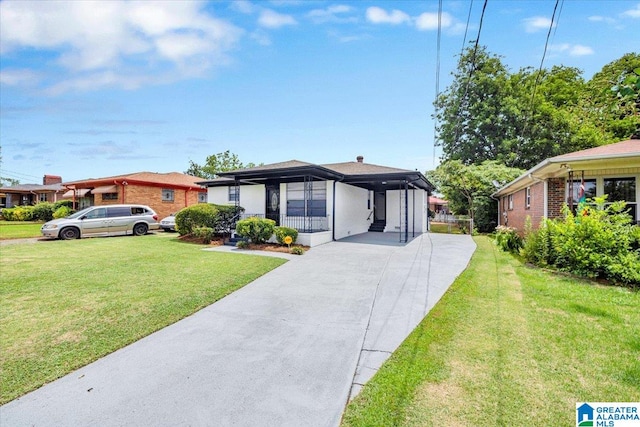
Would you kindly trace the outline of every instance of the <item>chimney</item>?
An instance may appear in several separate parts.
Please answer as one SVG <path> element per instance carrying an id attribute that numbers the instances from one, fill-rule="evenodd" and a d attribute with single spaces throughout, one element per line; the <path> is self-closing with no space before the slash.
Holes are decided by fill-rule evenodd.
<path id="1" fill-rule="evenodd" d="M 358 161 L 356 162 L 363 163 L 364 157 L 360 155 L 359 156 L 358 155 L 356 159 Z"/>
<path id="2" fill-rule="evenodd" d="M 48 175 L 44 175 L 43 180 L 43 185 L 47 185 L 58 184 L 62 182 L 62 180 L 61 176 Z"/>

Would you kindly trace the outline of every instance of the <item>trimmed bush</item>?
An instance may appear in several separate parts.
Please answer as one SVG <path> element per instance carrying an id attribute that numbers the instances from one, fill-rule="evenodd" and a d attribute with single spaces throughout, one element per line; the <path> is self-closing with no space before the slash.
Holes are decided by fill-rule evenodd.
<path id="1" fill-rule="evenodd" d="M 75 212 L 74 210 L 69 207 L 65 206 L 60 206 L 53 214 L 53 218 L 56 219 L 68 217 L 70 215 Z"/>
<path id="2" fill-rule="evenodd" d="M 277 240 L 279 244 L 284 245 L 285 243 L 284 241 L 287 236 L 291 237 L 292 241 L 292 244 L 296 242 L 298 235 L 298 231 L 293 228 L 281 226 L 275 228 L 275 235 Z"/>
<path id="3" fill-rule="evenodd" d="M 175 215 L 176 230 L 182 235 L 192 234 L 195 228 L 204 227 L 215 229 L 217 217 L 219 210 L 212 204 L 203 204 L 192 205 L 181 210 Z"/>
<path id="4" fill-rule="evenodd" d="M 238 221 L 236 225 L 236 232 L 243 237 L 249 238 L 252 243 L 259 244 L 266 242 L 273 235 L 275 228 L 275 221 L 269 219 L 252 217 Z"/>
<path id="5" fill-rule="evenodd" d="M 16 206 L 15 207 L 3 209 L 3 216 L 6 221 L 30 221 L 34 220 L 34 206 Z"/>
<path id="6" fill-rule="evenodd" d="M 42 221 L 44 222 L 49 221 L 53 219 L 54 207 L 54 203 L 45 202 L 41 202 L 33 206 L 33 219 L 38 221 Z"/>
<path id="7" fill-rule="evenodd" d="M 54 211 L 58 210 L 61 207 L 66 207 L 70 209 L 73 209 L 73 201 L 71 200 L 61 200 L 54 203 Z"/>
<path id="8" fill-rule="evenodd" d="M 212 241 L 215 236 L 215 231 L 213 228 L 207 227 L 196 227 L 195 229 L 194 227 L 192 234 L 194 237 L 201 238 L 204 244 L 208 244 Z"/>
<path id="9" fill-rule="evenodd" d="M 292 248 L 291 249 L 291 253 L 297 255 L 302 255 L 304 254 L 304 250 L 301 247 L 297 246 Z"/>

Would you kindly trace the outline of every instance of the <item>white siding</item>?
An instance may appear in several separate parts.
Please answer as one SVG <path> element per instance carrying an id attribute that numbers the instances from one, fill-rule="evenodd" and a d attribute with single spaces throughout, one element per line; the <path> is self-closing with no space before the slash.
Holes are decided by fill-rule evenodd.
<path id="1" fill-rule="evenodd" d="M 408 227 L 409 233 L 422 233 L 427 231 L 427 213 L 428 205 L 426 192 L 423 190 L 408 190 Z M 390 232 L 404 232 L 404 211 L 405 207 L 404 200 L 404 190 L 392 190 L 386 192 L 386 226 L 385 231 Z M 402 195 L 402 208 L 400 203 Z M 414 195 L 415 197 L 415 210 L 414 207 Z"/>
<path id="2" fill-rule="evenodd" d="M 367 232 L 370 224 L 372 220 L 369 216 L 371 211 L 368 207 L 368 202 L 370 194 L 368 190 L 342 183 L 337 183 L 335 199 L 336 206 L 335 211 L 335 238 L 340 239 L 352 235 Z"/>
<path id="3" fill-rule="evenodd" d="M 245 209 L 245 213 L 250 214 L 265 214 L 265 189 L 264 185 L 245 185 L 240 187 L 240 205 Z M 223 205 L 232 205 L 236 203 L 229 201 L 229 187 L 226 186 L 222 187 L 209 187 L 207 199 L 208 203 L 211 203 Z"/>

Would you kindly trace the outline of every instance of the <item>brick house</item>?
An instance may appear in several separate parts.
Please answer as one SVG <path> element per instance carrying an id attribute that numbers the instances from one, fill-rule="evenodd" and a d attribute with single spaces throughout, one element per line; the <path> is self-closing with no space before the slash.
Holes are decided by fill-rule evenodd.
<path id="1" fill-rule="evenodd" d="M 640 140 L 636 134 L 631 139 L 617 143 L 574 152 L 546 159 L 494 193 L 492 197 L 499 200 L 498 224 L 513 227 L 519 230 L 524 230 L 526 219 L 530 218 L 533 227 L 537 227 L 543 218 L 558 218 L 562 216 L 562 209 L 565 204 L 571 209 L 575 209 L 582 192 L 587 199 L 608 194 L 607 202 L 624 200 L 635 223 L 640 223 L 640 213 L 637 205 L 640 200 Z"/>
<path id="2" fill-rule="evenodd" d="M 33 205 L 42 202 L 55 202 L 62 199 L 62 194 L 66 191 L 62 185 L 62 177 L 54 175 L 44 175 L 42 184 L 20 184 L 4 187 L 0 187 L 0 208 L 4 207 L 8 208 L 16 206 Z"/>
<path id="3" fill-rule="evenodd" d="M 66 182 L 62 184 L 65 190 L 63 197 L 74 201 L 74 205 L 79 209 L 84 207 L 128 203 L 149 205 L 162 218 L 183 208 L 194 204 L 206 202 L 207 193 L 205 189 L 196 183 L 203 179 L 176 172 L 166 173 L 138 172 L 130 174 L 100 178 Z"/>

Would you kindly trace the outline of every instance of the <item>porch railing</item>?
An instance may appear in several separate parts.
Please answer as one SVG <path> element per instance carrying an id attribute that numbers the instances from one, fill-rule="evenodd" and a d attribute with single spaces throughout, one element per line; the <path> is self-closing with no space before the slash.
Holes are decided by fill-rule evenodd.
<path id="1" fill-rule="evenodd" d="M 289 216 L 282 214 L 279 217 L 278 225 L 293 228 L 300 232 L 311 233 L 316 232 L 329 231 L 329 225 L 328 217 L 324 216 L 324 217 L 315 216 L 311 217 L 305 216 Z M 260 214 L 242 213 L 241 219 L 251 218 L 249 217 L 266 218 L 265 214 Z"/>

